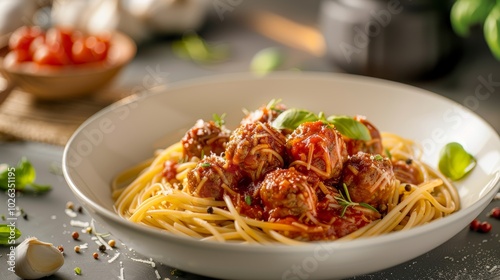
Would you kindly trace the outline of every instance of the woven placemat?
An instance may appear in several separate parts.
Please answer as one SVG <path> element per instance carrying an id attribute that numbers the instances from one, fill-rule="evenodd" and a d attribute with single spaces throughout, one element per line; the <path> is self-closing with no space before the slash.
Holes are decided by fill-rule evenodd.
<path id="1" fill-rule="evenodd" d="M 88 118 L 118 99 L 111 96 L 88 97 L 80 99 L 61 101 L 42 101 L 38 100 L 29 94 L 19 90 L 14 90 L 6 100 L 0 106 L 0 140 L 22 140 L 40 142 L 64 146 L 76 129 Z"/>

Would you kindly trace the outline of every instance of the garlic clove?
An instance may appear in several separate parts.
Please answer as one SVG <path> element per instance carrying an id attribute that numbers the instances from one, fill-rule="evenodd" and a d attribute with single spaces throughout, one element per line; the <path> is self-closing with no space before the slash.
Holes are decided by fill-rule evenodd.
<path id="1" fill-rule="evenodd" d="M 64 263 L 64 257 L 62 253 L 50 243 L 43 242 L 34 237 L 26 239 L 16 247 L 16 261 L 15 274 L 24 279 L 37 279 L 54 274 Z"/>

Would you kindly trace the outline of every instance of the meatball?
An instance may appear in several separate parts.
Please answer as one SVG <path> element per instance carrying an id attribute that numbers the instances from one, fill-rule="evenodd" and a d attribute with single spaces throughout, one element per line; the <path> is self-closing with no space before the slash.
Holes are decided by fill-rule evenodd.
<path id="1" fill-rule="evenodd" d="M 312 188 L 309 184 L 306 176 L 297 171 L 293 168 L 287 169 L 278 169 L 267 174 L 261 183 L 260 190 L 260 195 L 264 208 L 264 212 L 270 221 L 277 219 L 281 219 L 290 216 L 298 217 L 308 213 L 316 215 L 317 196 Z"/>
<path id="2" fill-rule="evenodd" d="M 222 200 L 226 188 L 232 189 L 237 183 L 238 177 L 237 173 L 228 171 L 225 167 L 226 163 L 224 158 L 213 154 L 205 157 L 196 165 L 196 167 L 187 173 L 187 179 L 188 191 L 194 195 L 199 197 L 212 198 L 216 200 Z"/>
<path id="3" fill-rule="evenodd" d="M 194 126 L 185 134 L 181 141 L 184 151 L 188 158 L 197 157 L 201 159 L 204 155 L 209 155 L 212 153 L 219 155 L 224 152 L 226 142 L 228 141 L 231 132 L 222 126 L 217 126 L 214 121 L 208 121 L 198 120 Z"/>
<path id="4" fill-rule="evenodd" d="M 362 140 L 355 140 L 344 136 L 344 142 L 345 140 L 347 150 L 349 155 L 355 155 L 360 151 L 372 154 L 383 154 L 383 149 L 381 137 L 379 130 L 362 116 L 355 116 L 354 119 L 360 122 L 366 126 L 370 132 L 371 140 L 366 141 Z"/>
<path id="5" fill-rule="evenodd" d="M 285 163 L 286 150 L 285 146 L 286 140 L 284 136 L 269 124 L 256 121 L 258 122 L 241 125 L 232 133 L 229 141 L 226 146 L 225 155 L 227 160 L 230 164 L 238 166 L 243 174 L 248 177 L 254 182 L 262 179 L 265 174 L 280 167 L 284 167 Z"/>
<path id="6" fill-rule="evenodd" d="M 388 158 L 384 158 L 379 155 L 375 156 L 364 152 L 358 152 L 358 153 L 350 157 L 345 166 L 343 172 L 343 181 L 347 186 L 351 198 L 353 202 L 362 202 L 367 203 L 380 210 L 384 210 L 385 205 L 387 205 L 388 199 L 392 194 L 395 187 L 395 177 L 392 168 L 391 162 Z"/>
<path id="7" fill-rule="evenodd" d="M 286 144 L 288 152 L 291 158 L 291 165 L 299 171 L 308 176 L 316 176 L 323 180 L 336 179 L 340 177 L 344 163 L 346 162 L 348 157 L 344 142 L 340 133 L 331 125 L 321 121 L 307 122 L 302 124 L 289 135 Z"/>
<path id="8" fill-rule="evenodd" d="M 401 160 L 397 160 L 392 162 L 394 175 L 395 175 L 396 179 L 403 183 L 407 183 L 417 185 L 423 182 L 423 176 L 419 170 L 419 169 L 415 167 L 411 160 L 407 160 L 405 161 Z"/>
<path id="9" fill-rule="evenodd" d="M 268 123 L 272 123 L 273 120 L 286 109 L 286 106 L 282 104 L 269 104 L 264 106 L 263 106 L 254 111 L 248 113 L 242 120 L 240 124 L 243 125 L 250 123 L 259 122 Z"/>

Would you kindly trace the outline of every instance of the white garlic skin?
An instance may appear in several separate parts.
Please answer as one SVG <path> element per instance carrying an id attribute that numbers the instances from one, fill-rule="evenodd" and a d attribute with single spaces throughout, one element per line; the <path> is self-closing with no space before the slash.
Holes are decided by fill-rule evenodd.
<path id="1" fill-rule="evenodd" d="M 32 237 L 26 239 L 16 247 L 16 261 L 15 274 L 24 279 L 37 279 L 54 274 L 64 263 L 64 257 L 62 253 L 50 243 L 39 241 L 36 237 Z"/>

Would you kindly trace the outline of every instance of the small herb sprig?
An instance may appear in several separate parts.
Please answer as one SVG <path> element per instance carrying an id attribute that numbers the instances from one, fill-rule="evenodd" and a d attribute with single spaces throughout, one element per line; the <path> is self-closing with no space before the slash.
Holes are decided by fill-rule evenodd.
<path id="1" fill-rule="evenodd" d="M 214 122 L 217 127 L 222 127 L 225 123 L 225 122 L 224 118 L 226 117 L 226 113 L 223 113 L 223 114 L 219 116 L 219 115 L 214 113 L 212 117 L 213 117 Z"/>
<path id="2" fill-rule="evenodd" d="M 343 187 L 345 195 L 345 197 L 342 191 L 339 191 L 339 195 L 334 197 L 339 203 L 343 208 L 341 213 L 341 217 L 343 217 L 348 207 L 361 206 L 376 212 L 378 213 L 378 210 L 374 208 L 374 207 L 367 203 L 362 202 L 358 203 L 352 201 L 349 194 L 347 187 L 347 186 L 344 182 Z"/>

